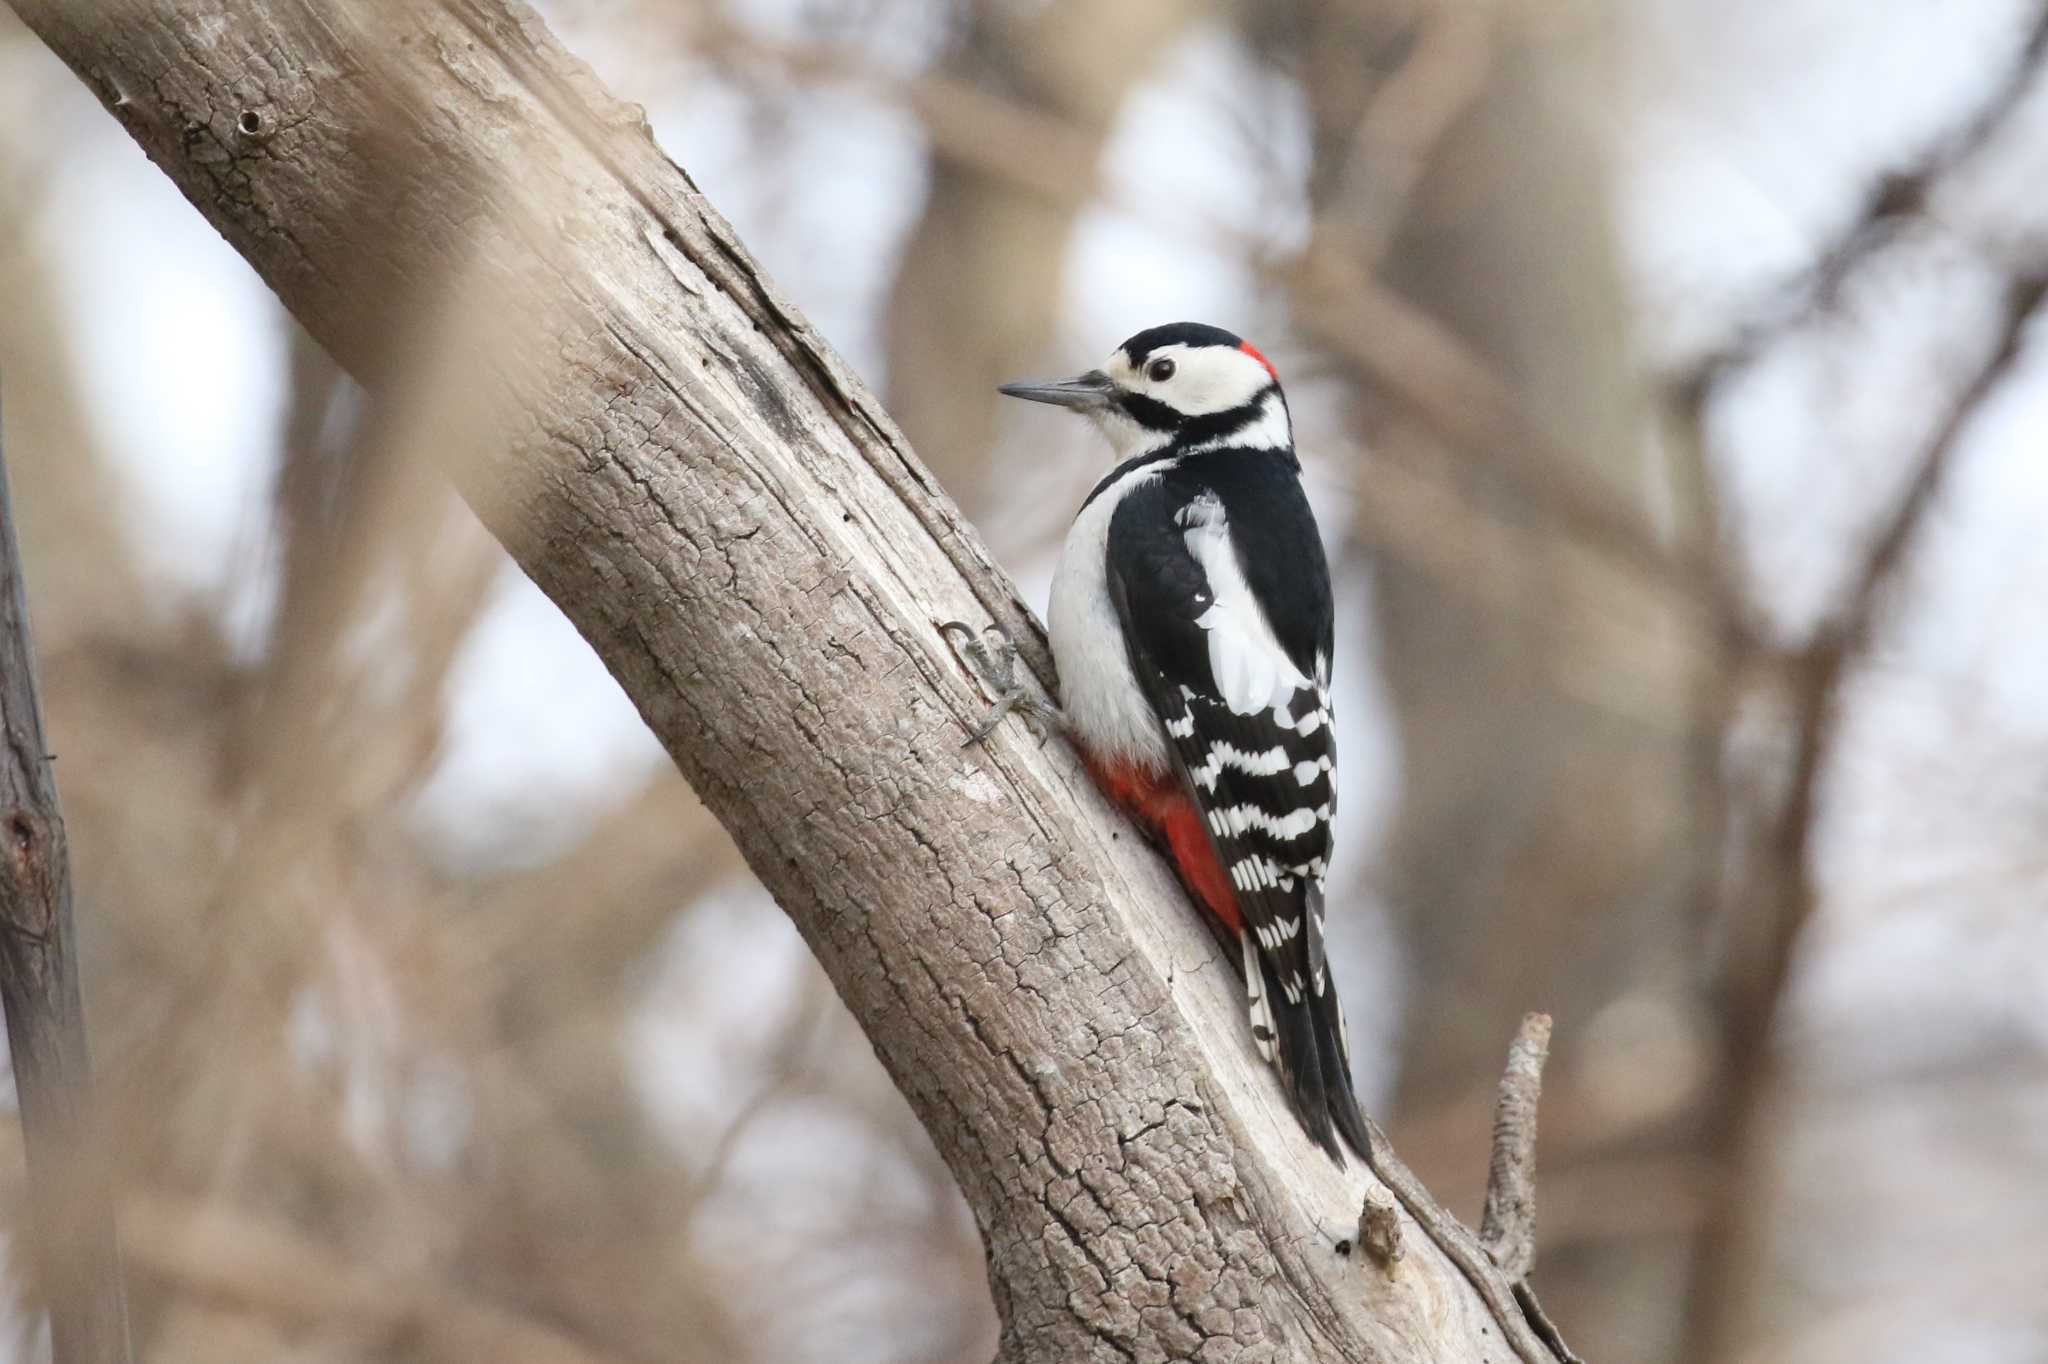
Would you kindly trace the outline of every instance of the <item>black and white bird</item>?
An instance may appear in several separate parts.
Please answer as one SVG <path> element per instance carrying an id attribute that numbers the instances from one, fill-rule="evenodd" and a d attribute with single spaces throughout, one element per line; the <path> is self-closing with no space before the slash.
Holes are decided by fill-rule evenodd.
<path id="1" fill-rule="evenodd" d="M 1306 1132 L 1342 1165 L 1339 1138 L 1369 1160 L 1368 1134 L 1353 1088 L 1344 1023 L 1324 946 L 1325 889 L 1337 795 L 1330 684 L 1333 626 L 1331 584 L 1315 521 L 1301 486 L 1287 404 L 1275 369 L 1252 345 L 1217 327 L 1182 323 L 1146 329 L 1123 343 L 1100 368 L 1060 382 L 1004 384 L 1003 394 L 1079 411 L 1108 438 L 1118 462 L 1086 498 L 1068 533 L 1051 592 L 1048 627 L 1060 677 L 1063 725 L 1099 784 L 1164 846 L 1191 894 L 1241 946 L 1254 1038 L 1275 1066 Z"/>

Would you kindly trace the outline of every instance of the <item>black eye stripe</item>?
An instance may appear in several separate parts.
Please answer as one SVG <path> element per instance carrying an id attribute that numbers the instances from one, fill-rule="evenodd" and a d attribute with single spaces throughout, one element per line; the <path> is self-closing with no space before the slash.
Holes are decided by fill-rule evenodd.
<path id="1" fill-rule="evenodd" d="M 1126 391 L 1118 395 L 1119 405 L 1140 425 L 1155 431 L 1172 431 L 1182 424 L 1184 419 L 1180 413 L 1163 402 L 1140 393 Z"/>
<path id="2" fill-rule="evenodd" d="M 1194 416 L 1182 413 L 1168 404 L 1144 394 L 1126 390 L 1119 393 L 1116 400 L 1121 409 L 1141 426 L 1153 431 L 1173 433 L 1179 445 L 1226 438 L 1259 419 L 1268 394 L 1277 394 L 1276 386 L 1268 385 L 1244 405 L 1219 412 Z"/>

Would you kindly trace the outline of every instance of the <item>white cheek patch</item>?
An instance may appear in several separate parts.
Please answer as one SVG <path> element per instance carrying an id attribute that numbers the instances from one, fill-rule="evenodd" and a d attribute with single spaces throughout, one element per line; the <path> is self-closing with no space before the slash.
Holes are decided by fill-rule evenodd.
<path id="1" fill-rule="evenodd" d="M 1198 416 L 1233 410 L 1247 405 L 1273 382 L 1271 373 L 1262 362 L 1241 349 L 1218 345 L 1194 347 L 1174 342 L 1149 351 L 1144 366 L 1133 366 L 1120 350 L 1102 367 L 1117 383 L 1162 402 L 1187 415 Z M 1162 358 L 1174 361 L 1174 374 L 1161 382 L 1150 377 L 1151 365 Z M 1276 404 L 1284 434 L 1278 443 L 1285 443 L 1285 408 Z"/>
<path id="2" fill-rule="evenodd" d="M 1263 364 L 1241 350 L 1221 347 L 1203 347 L 1186 355 L 1173 382 L 1172 402 L 1183 411 L 1196 415 L 1219 412 L 1243 407 L 1271 385 L 1271 376 Z"/>

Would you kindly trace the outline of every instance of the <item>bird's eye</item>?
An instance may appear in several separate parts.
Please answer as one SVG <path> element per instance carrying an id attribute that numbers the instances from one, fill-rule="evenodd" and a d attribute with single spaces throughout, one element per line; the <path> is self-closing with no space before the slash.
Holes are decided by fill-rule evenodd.
<path id="1" fill-rule="evenodd" d="M 1172 378 L 1176 371 L 1175 362 L 1170 358 L 1162 357 L 1151 362 L 1147 369 L 1148 377 L 1155 382 L 1164 382 Z"/>

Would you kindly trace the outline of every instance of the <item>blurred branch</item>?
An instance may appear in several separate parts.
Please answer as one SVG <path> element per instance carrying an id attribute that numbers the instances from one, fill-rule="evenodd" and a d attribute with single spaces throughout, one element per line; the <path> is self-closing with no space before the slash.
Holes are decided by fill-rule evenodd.
<path id="1" fill-rule="evenodd" d="M 1370 380 L 1416 411 L 1464 460 L 1508 475 L 1520 492 L 1563 527 L 1682 601 L 1724 616 L 1719 576 L 1706 567 L 1694 546 L 1665 544 L 1632 505 L 1566 458 L 1529 419 L 1514 392 L 1448 327 L 1373 279 L 1359 263 L 1342 225 L 1322 225 L 1301 260 L 1279 271 L 1296 301 L 1297 316 L 1312 333 Z"/>
<path id="2" fill-rule="evenodd" d="M 996 429 L 996 385 L 1037 365 L 1053 336 L 1062 301 L 1061 278 L 1076 220 L 1099 184 L 1097 169 L 1115 117 L 1131 92 L 1152 73 L 1196 8 L 1186 0 L 1127 0 L 1107 7 L 1092 0 L 1065 0 L 1021 11 L 1011 4 L 974 0 L 966 5 L 944 64 L 960 83 L 941 86 L 979 104 L 979 124 L 934 104 L 933 76 L 912 77 L 905 101 L 931 131 L 932 161 L 923 210 L 902 249 L 885 308 L 889 410 L 955 497 L 976 514 Z M 1052 113 L 1006 137 L 991 99 L 974 91 L 968 82 L 1014 92 L 1013 118 Z M 945 149 L 945 139 L 968 142 L 997 164 L 973 165 Z M 1019 177 L 1049 176 L 1066 187 L 1065 196 L 1034 193 Z"/>
<path id="3" fill-rule="evenodd" d="M 1820 786 L 1834 748 L 1846 679 L 1866 649 L 1884 597 L 1926 519 L 1965 429 L 2016 360 L 2025 329 L 2040 304 L 2041 282 L 2023 279 L 2010 287 L 1999 332 L 1981 369 L 1953 400 L 1915 466 L 1916 474 L 1871 545 L 1846 598 L 1803 649 L 1765 656 L 1753 631 L 1728 635 L 1734 674 L 1757 668 L 1787 687 L 1792 743 L 1785 789 L 1763 818 L 1763 830 L 1744 865 L 1724 876 L 1718 856 L 1734 825 L 1720 775 L 1725 724 L 1737 699 L 1735 687 L 1711 678 L 1702 700 L 1703 719 L 1716 718 L 1710 742 L 1704 723 L 1698 764 L 1701 786 L 1716 793 L 1702 837 L 1711 856 L 1701 901 L 1726 935 L 1719 987 L 1725 1103 L 1713 1113 L 1709 1141 L 1721 1170 L 1717 1196 L 1706 1199 L 1687 1300 L 1684 1351 L 1691 1364 L 1716 1364 L 1733 1356 L 1762 1210 L 1762 1113 L 1776 1073 L 1769 1049 L 1797 945 L 1818 900 L 1812 865 Z M 1742 324 L 1730 338 L 1694 362 L 1672 386 L 1675 436 L 1682 443 L 1684 492 L 1698 499 L 1711 527 L 1717 510 L 1705 437 L 1707 411 L 1727 378 L 1750 365 L 1783 335 L 1835 304 L 1848 280 L 1913 217 L 1926 211 L 1942 179 L 1969 163 L 2006 125 L 2039 76 L 2048 46 L 2048 5 L 2037 7 L 2015 58 L 1971 116 L 1909 169 L 1882 177 L 1842 231 L 1818 252 L 1802 278 L 1772 292 L 1790 302 Z"/>
<path id="4" fill-rule="evenodd" d="M 1541 508 L 1562 527 L 1680 599 L 1726 615 L 1719 576 L 1704 570 L 1695 545 L 1664 543 L 1634 504 L 1587 469 L 1575 452 L 1559 449 L 1492 363 L 1445 321 L 1404 298 L 1377 274 L 1439 146 L 1497 78 L 1503 40 L 1500 17 L 1481 8 L 1450 5 L 1428 8 L 1415 23 L 1415 38 L 1400 66 L 1357 107 L 1355 128 L 1329 129 L 1326 155 L 1337 167 L 1319 201 L 1309 243 L 1297 260 L 1267 263 L 1270 276 L 1289 290 L 1302 325 L 1367 379 L 1416 413 L 1459 458 L 1506 475 L 1530 504 Z M 1354 103 L 1318 86 L 1310 91 L 1327 118 L 1347 116 Z M 1357 79 L 1345 73 L 1323 73 L 1326 82 Z"/>
<path id="5" fill-rule="evenodd" d="M 904 75 L 880 69 L 860 53 L 844 46 L 770 38 L 707 13 L 693 20 L 692 37 L 705 55 L 727 62 L 743 61 L 766 67 L 791 80 L 840 82 L 901 103 L 921 124 L 937 155 L 969 170 L 1016 185 L 1055 205 L 1077 208 L 1098 191 L 1095 169 L 1100 136 L 1075 125 L 1061 113 L 1034 109 L 979 88 L 971 82 L 928 71 Z"/>
<path id="6" fill-rule="evenodd" d="M 1716 674 L 1730 600 L 1691 518 L 1670 515 L 1645 442 L 1647 409 L 1597 130 L 1608 118 L 1598 46 L 1517 7 L 1423 4 L 1389 77 L 1362 93 L 1348 62 L 1318 51 L 1303 64 L 1317 152 L 1310 242 L 1298 258 L 1269 266 L 1301 325 L 1350 379 L 1357 450 L 1352 552 L 1373 557 L 1372 627 L 1402 769 L 1398 803 L 1369 882 L 1403 929 L 1407 1016 L 1400 1049 L 1401 1113 L 1458 1113 L 1467 1125 L 1455 1147 L 1397 1128 L 1436 1189 L 1463 1202 L 1490 1172 L 1482 1241 L 1514 1278 L 1534 1244 L 1514 1229 L 1528 1165 L 1517 1153 L 1518 1120 L 1506 1122 L 1491 1153 L 1476 1135 L 1499 1096 L 1472 1084 L 1534 998 L 1555 1002 L 1560 1038 L 1590 1029 L 1645 974 L 1677 975 L 1687 816 L 1682 775 L 1695 679 Z M 1645 1239 L 1555 1258 L 1541 1275 L 1544 1297 L 1571 1306 L 1574 1335 L 1612 1351 L 1653 1338 L 1682 1278 L 1674 1257 Z M 1561 1122 L 1545 1135 L 1545 1171 L 1589 1120 L 1614 1124 L 1569 1069 L 1548 1103 Z M 1666 1118 L 1630 1144 L 1683 1146 L 1695 1126 Z M 1611 1159 L 1622 1142 L 1604 1134 L 1566 1158 Z M 1313 5 L 1317 17 L 1356 7 Z"/>
<path id="7" fill-rule="evenodd" d="M 1717 1115 L 1718 1148 L 1727 1173 L 1727 1194 L 1715 1203 L 1701 1239 L 1688 1306 L 1687 1358 L 1695 1364 L 1712 1364 L 1730 1357 L 1751 1226 L 1757 1219 L 1756 1124 L 1774 1072 L 1769 1049 L 1796 947 L 1818 901 L 1813 852 L 1821 782 L 1833 754 L 1850 670 L 1868 648 L 1881 605 L 1912 552 L 1973 421 L 2016 364 L 2048 287 L 2048 277 L 2030 277 L 2010 284 L 1996 336 L 1976 374 L 1956 393 L 1915 466 L 1914 477 L 1874 540 L 1844 602 L 1801 651 L 1775 661 L 1789 685 L 1793 744 L 1788 787 L 1755 855 L 1755 867 L 1730 903 L 1720 989 L 1727 1099 Z"/>
<path id="8" fill-rule="evenodd" d="M 90 1059 L 80 988 L 66 839 L 41 715 L 23 578 L 4 460 L 0 460 L 0 732 L 0 824 L 7 845 L 0 859 L 0 988 L 30 1171 L 31 1250 L 50 1323 L 54 1364 L 124 1364 L 130 1355 L 124 1289 L 104 1173 L 93 1166 L 97 1149 Z"/>
<path id="9" fill-rule="evenodd" d="M 680 775 L 665 770 L 595 827 L 582 843 L 542 866 L 497 877 L 445 907 L 443 914 L 478 920 L 461 938 L 462 976 L 497 982 L 508 993 L 542 990 L 568 997 L 568 1005 L 539 1012 L 557 1019 L 600 993 L 612 997 L 611 982 L 646 952 L 676 912 L 740 869 L 733 845 Z M 563 905 L 580 903 L 597 884 L 606 888 L 603 915 L 563 913 Z"/>
<path id="10" fill-rule="evenodd" d="M 338 449 L 323 447 L 319 432 L 342 385 L 339 367 L 301 333 L 293 342 L 293 394 L 284 425 L 286 456 L 275 496 L 287 552 L 273 638 L 249 713 L 230 743 L 230 778 L 264 795 L 268 817 L 332 826 L 341 808 L 380 810 L 423 769 L 436 749 L 445 677 L 502 560 L 490 539 L 463 514 L 433 456 L 454 398 L 427 382 L 376 398 L 360 431 Z M 365 631 L 374 631 L 372 648 L 360 642 Z"/>
<path id="11" fill-rule="evenodd" d="M 1496 16 L 1485 7 L 1448 4 L 1425 9 L 1407 58 L 1375 90 L 1358 122 L 1322 211 L 1326 222 L 1343 228 L 1355 259 L 1369 272 L 1381 263 L 1441 140 L 1482 92 L 1494 60 Z"/>
<path id="12" fill-rule="evenodd" d="M 1722 376 L 1744 367 L 1780 336 L 1835 303 L 1848 276 L 1893 236 L 1893 229 L 1924 210 L 1938 181 L 1970 161 L 2005 125 L 2035 81 L 2048 50 L 2048 4 L 2038 5 L 2018 53 L 1975 112 L 1910 168 L 1880 177 L 1859 209 L 1832 242 L 1820 248 L 1802 278 L 1772 289 L 1773 296 L 1791 300 L 1787 305 L 1738 328 L 1734 336 L 1693 363 L 1676 385 L 1681 406 L 1698 411 Z"/>
<path id="13" fill-rule="evenodd" d="M 1111 818 L 1071 754 L 1011 727 L 969 759 L 958 739 L 984 703 L 934 627 L 949 617 L 993 617 L 1045 662 L 1037 624 L 876 404 L 647 134 L 526 8 L 490 0 L 301 6 L 230 0 L 199 16 L 166 0 L 108 0 L 85 15 L 64 0 L 14 0 L 18 9 L 340 362 L 375 388 L 394 379 L 381 339 L 420 281 L 448 281 L 457 308 L 438 385 L 477 396 L 475 430 L 453 446 L 459 485 L 514 556 L 589 640 L 807 940 L 946 1158 L 986 1235 L 1005 1361 L 1119 1359 L 1257 1348 L 1275 1359 L 1482 1357 L 1507 1347 L 1530 1364 L 1559 1356 L 1476 1243 L 1410 1181 L 1396 1192 L 1430 1216 L 1398 1275 L 1361 1280 L 1318 1234 L 1320 1218 L 1357 1206 L 1370 1177 L 1338 1171 L 1303 1140 L 1244 1036 L 1241 992 L 1162 866 Z"/>
<path id="14" fill-rule="evenodd" d="M 515 1364 L 622 1364 L 542 1324 L 446 1288 L 424 1284 L 419 1276 L 385 1272 L 349 1263 L 285 1226 L 241 1214 L 226 1207 L 161 1193 L 130 1195 L 122 1210 L 122 1231 L 138 1270 L 202 1295 L 282 1318 L 296 1326 L 371 1339 L 373 1357 L 402 1347 L 403 1357 L 460 1364 L 486 1360 Z"/>
<path id="15" fill-rule="evenodd" d="M 1092 44 L 1074 57 L 1077 65 L 1115 57 L 1112 70 L 1088 72 L 1077 98 L 1093 111 L 1082 114 L 1057 105 L 1035 106 L 952 75 L 927 71 L 904 73 L 885 69 L 854 47 L 774 38 L 707 16 L 690 34 L 705 54 L 766 69 L 791 82 L 839 82 L 897 105 L 917 119 L 935 157 L 964 173 L 1009 185 L 1069 217 L 1090 203 L 1198 247 L 1256 258 L 1269 250 L 1268 242 L 1179 203 L 1169 206 L 1130 195 L 1100 175 L 1099 156 L 1116 101 L 1150 70 L 1127 61 L 1127 46 L 1148 41 L 1170 43 L 1175 27 L 1191 17 L 1185 0 L 1136 7 L 1119 21 L 1130 23 L 1131 39 L 1105 42 L 1099 29 L 1099 6 L 1077 3 L 1075 27 L 1097 26 Z"/>

